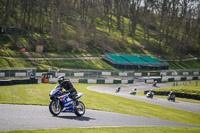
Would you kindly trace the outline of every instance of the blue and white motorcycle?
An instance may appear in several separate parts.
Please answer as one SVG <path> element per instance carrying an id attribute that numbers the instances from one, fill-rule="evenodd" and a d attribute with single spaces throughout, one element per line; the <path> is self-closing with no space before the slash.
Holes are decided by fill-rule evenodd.
<path id="1" fill-rule="evenodd" d="M 60 86 L 56 86 L 50 93 L 49 95 L 51 100 L 49 106 L 49 111 L 50 111 L 52 115 L 56 116 L 60 114 L 60 112 L 67 112 L 74 113 L 78 116 L 80 116 L 84 115 L 85 111 L 85 105 L 82 103 L 84 102 L 78 101 L 78 107 L 75 107 L 76 104 L 75 104 L 71 98 L 69 98 L 69 93 L 67 92 L 62 92 L 62 88 Z M 77 97 L 76 95 L 77 100 L 83 96 L 83 93 L 77 93 Z"/>

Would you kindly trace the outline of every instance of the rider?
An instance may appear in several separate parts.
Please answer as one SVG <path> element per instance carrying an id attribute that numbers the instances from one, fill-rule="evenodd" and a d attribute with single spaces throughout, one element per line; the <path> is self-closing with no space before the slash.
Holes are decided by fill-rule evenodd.
<path id="1" fill-rule="evenodd" d="M 153 86 L 156 86 L 157 82 L 158 81 L 154 81 Z"/>
<path id="2" fill-rule="evenodd" d="M 75 88 L 73 87 L 72 83 L 68 80 L 64 79 L 64 76 L 59 76 L 58 78 L 58 82 L 60 86 L 61 87 L 65 89 L 66 91 L 70 93 L 69 96 L 74 102 L 75 104 L 76 102 L 76 107 L 75 105 L 76 109 L 78 105 L 78 100 L 76 98 L 77 92 Z"/>
<path id="3" fill-rule="evenodd" d="M 119 86 L 116 90 L 116 92 L 119 92 L 121 88 L 121 86 Z"/>
<path id="4" fill-rule="evenodd" d="M 152 90 L 151 90 L 146 94 L 148 95 L 152 95 L 153 97 L 154 93 Z"/>
<path id="5" fill-rule="evenodd" d="M 136 95 L 137 90 L 136 86 L 133 90 L 132 88 L 131 94 Z"/>
<path id="6" fill-rule="evenodd" d="M 171 92 L 170 90 L 169 96 L 170 96 L 174 95 L 172 90 Z"/>

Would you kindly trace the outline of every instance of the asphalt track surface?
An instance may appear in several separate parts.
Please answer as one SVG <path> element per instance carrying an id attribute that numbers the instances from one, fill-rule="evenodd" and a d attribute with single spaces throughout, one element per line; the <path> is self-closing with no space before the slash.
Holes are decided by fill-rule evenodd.
<path id="1" fill-rule="evenodd" d="M 179 123 L 161 120 L 141 117 L 126 115 L 115 113 L 102 111 L 92 110 L 87 109 L 85 114 L 81 117 L 77 117 L 75 114 L 71 113 L 61 113 L 58 117 L 54 117 L 50 114 L 47 106 L 24 105 L 16 105 L 4 104 L 0 104 L 0 131 L 17 130 L 25 130 L 42 129 L 46 129 L 69 128 L 79 128 L 102 127 L 132 127 L 155 126 L 163 126 L 194 127 L 198 127 L 196 126 Z"/>
<path id="2" fill-rule="evenodd" d="M 52 116 L 49 111 L 48 106 L 24 105 L 0 104 L 0 131 L 21 130 L 45 129 L 69 128 L 80 128 L 103 127 L 133 127 L 156 126 L 162 126 L 185 127 L 200 127 L 197 126 L 185 124 L 168 121 L 156 119 L 141 117 L 121 114 L 109 112 L 94 110 L 86 109 L 86 113 L 82 117 L 78 117 L 72 113 L 61 113 L 59 116 L 55 117 Z M 139 83 L 135 83 L 131 85 L 121 85 L 122 89 L 119 93 L 115 93 L 115 91 L 118 86 L 114 85 L 110 86 L 103 86 L 89 87 L 88 89 L 99 92 L 111 94 L 128 98 L 131 96 L 131 98 L 141 101 L 145 99 L 151 103 L 156 104 L 152 102 L 155 101 L 161 102 L 163 107 L 162 99 L 156 99 L 158 98 L 150 99 L 145 98 L 147 97 L 129 95 L 128 93 L 132 88 L 137 86 L 138 90 L 144 90 L 149 89 L 153 86 L 147 84 Z M 177 106 L 181 105 L 181 102 L 173 103 L 168 101 L 164 99 L 166 101 L 171 104 L 176 104 Z M 168 86 L 171 84 L 163 84 L 159 86 Z M 199 109 L 199 104 L 193 104 L 198 107 L 198 113 Z M 190 108 L 190 103 L 188 103 L 187 108 Z M 183 104 L 186 104 L 185 101 Z M 190 110 L 192 112 L 194 111 Z M 185 110 L 187 109 L 182 109 Z"/>
<path id="3" fill-rule="evenodd" d="M 119 85 L 98 86 L 94 86 L 88 87 L 88 89 L 94 91 L 102 93 L 110 94 L 114 95 L 131 99 L 140 101 L 145 102 L 162 106 L 173 108 L 177 109 L 191 112 L 196 113 L 200 113 L 200 104 L 196 103 L 183 102 L 181 101 L 171 102 L 166 99 L 159 98 L 155 98 L 151 99 L 144 96 L 135 95 L 130 95 L 129 92 L 136 87 L 138 91 L 142 91 L 154 89 L 162 87 L 171 86 L 172 86 L 172 83 L 160 83 L 155 87 L 152 86 L 152 84 L 147 84 L 143 82 L 135 82 L 137 83 L 126 85 L 121 85 L 120 84 L 121 88 L 120 92 L 116 93 L 115 94 L 117 87 L 118 89 Z"/>

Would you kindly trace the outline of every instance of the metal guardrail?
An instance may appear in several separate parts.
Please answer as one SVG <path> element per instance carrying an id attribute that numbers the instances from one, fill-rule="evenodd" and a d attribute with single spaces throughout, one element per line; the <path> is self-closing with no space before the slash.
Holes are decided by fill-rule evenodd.
<path id="1" fill-rule="evenodd" d="M 91 78 L 89 77 L 96 78 L 117 77 L 123 78 L 124 77 L 133 77 L 152 76 L 164 77 L 167 76 L 199 76 L 200 74 L 200 70 L 196 69 L 184 70 L 179 70 L 175 71 L 171 70 L 167 71 L 157 71 L 145 72 L 127 71 L 119 71 L 97 70 L 93 70 L 75 69 L 65 69 L 55 70 L 49 69 L 48 73 L 52 73 L 53 77 L 57 77 L 61 75 L 68 77 L 74 77 Z M 0 78 L 3 77 L 30 77 L 31 75 L 32 74 L 37 77 L 41 77 L 43 75 L 41 74 L 47 71 L 37 71 L 34 67 L 33 69 L 29 68 L 27 69 L 17 69 L 19 70 L 13 69 L 6 70 L 4 69 L 0 69 Z"/>

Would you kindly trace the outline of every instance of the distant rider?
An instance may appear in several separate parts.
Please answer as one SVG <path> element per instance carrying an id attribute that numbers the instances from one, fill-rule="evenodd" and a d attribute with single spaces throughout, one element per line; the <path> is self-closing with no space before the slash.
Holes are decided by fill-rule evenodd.
<path id="1" fill-rule="evenodd" d="M 154 81 L 153 86 L 156 86 L 157 85 L 157 81 Z"/>
<path id="2" fill-rule="evenodd" d="M 169 91 L 171 92 L 167 95 L 171 97 L 173 94 L 175 96 L 173 92 L 174 91 Z"/>
<path id="3" fill-rule="evenodd" d="M 137 89 L 138 88 L 134 88 L 134 90 L 133 88 L 130 94 L 132 95 L 136 95 Z"/>
<path id="4" fill-rule="evenodd" d="M 154 96 L 154 92 L 151 90 L 145 95 L 150 96 Z"/>
<path id="5" fill-rule="evenodd" d="M 78 100 L 76 98 L 77 93 L 76 89 L 75 89 L 70 81 L 71 80 L 65 79 L 64 80 L 64 76 L 59 76 L 58 78 L 58 82 L 60 87 L 65 89 L 67 93 L 68 91 L 70 93 L 69 96 L 74 102 L 75 104 L 76 102 L 76 107 L 74 108 L 77 108 L 78 104 Z"/>
<path id="6" fill-rule="evenodd" d="M 116 93 L 118 93 L 121 89 L 120 85 L 116 90 Z"/>

